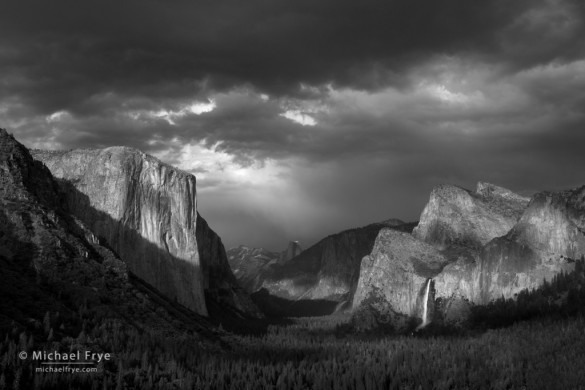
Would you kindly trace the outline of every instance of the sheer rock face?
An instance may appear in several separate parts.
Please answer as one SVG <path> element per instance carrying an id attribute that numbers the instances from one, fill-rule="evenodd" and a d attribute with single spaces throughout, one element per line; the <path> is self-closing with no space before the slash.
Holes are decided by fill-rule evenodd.
<path id="1" fill-rule="evenodd" d="M 454 245 L 479 248 L 494 238 L 505 235 L 519 219 L 522 212 L 528 203 L 528 199 L 520 196 L 506 189 L 485 183 L 478 183 L 477 190 L 473 192 L 451 185 L 441 185 L 434 188 L 431 194 L 430 199 L 423 212 L 418 226 L 414 229 L 413 234 L 416 238 L 436 246 L 441 249 Z"/>
<path id="2" fill-rule="evenodd" d="M 411 231 L 414 225 L 395 220 L 372 224 L 361 228 L 347 230 L 327 237 L 290 260 L 285 262 L 270 265 L 264 274 L 264 280 L 261 287 L 265 288 L 273 295 L 288 299 L 322 299 L 342 302 L 347 300 L 351 301 L 356 288 L 359 276 L 361 259 L 371 252 L 377 235 L 382 228 L 390 226 L 396 230 Z"/>
<path id="3" fill-rule="evenodd" d="M 61 335 L 76 336 L 80 331 L 72 323 L 81 324 L 84 320 L 79 313 L 98 309 L 101 317 L 116 319 L 123 329 L 140 329 L 170 337 L 184 337 L 186 331 L 195 331 L 202 336 L 211 335 L 210 324 L 200 316 L 184 309 L 178 310 L 174 303 L 136 283 L 134 278 L 129 277 L 128 266 L 81 221 L 70 214 L 58 183 L 49 170 L 40 162 L 33 159 L 28 150 L 4 130 L 0 128 L 0 281 L 0 329 L 12 329 L 15 324 L 24 328 L 34 323 L 41 324 L 47 312 L 58 313 L 65 321 L 58 331 Z"/>
<path id="4" fill-rule="evenodd" d="M 152 157 L 132 148 L 122 147 L 111 147 L 100 150 L 74 150 L 67 152 L 54 152 L 36 151 L 33 156 L 43 162 L 60 181 L 70 212 L 79 218 L 97 235 L 105 239 L 129 266 L 130 271 L 153 286 L 163 294 L 200 314 L 207 315 L 204 288 L 213 294 L 235 283 L 230 271 L 221 241 L 198 214 L 196 208 L 196 182 L 194 176 L 167 165 Z"/>
<path id="5" fill-rule="evenodd" d="M 356 308 L 371 295 L 382 297 L 391 307 L 396 312 L 413 316 L 422 317 L 422 307 L 421 303 L 428 279 L 433 278 L 439 274 L 448 261 L 436 248 L 415 238 L 407 232 L 401 232 L 391 229 L 382 229 L 377 237 L 371 254 L 364 257 L 362 261 L 357 289 L 353 299 L 353 308 Z"/>
<path id="6" fill-rule="evenodd" d="M 382 291 L 393 310 L 405 314 L 417 313 L 416 298 L 426 277 L 434 278 L 434 297 L 440 300 L 443 318 L 449 321 L 464 317 L 469 310 L 470 303 L 483 304 L 501 297 L 512 298 L 523 289 L 536 288 L 559 272 L 573 270 L 573 260 L 585 255 L 585 186 L 576 189 L 554 193 L 545 192 L 534 195 L 530 201 L 505 189 L 480 182 L 475 193 L 453 186 L 440 186 L 435 188 L 421 218 L 421 222 L 410 237 L 391 236 L 385 231 L 379 235 L 372 253 L 364 258 L 357 292 L 354 301 L 354 309 L 369 293 L 376 294 Z M 420 250 L 430 258 L 443 258 L 434 264 L 443 264 L 434 274 L 413 272 L 413 259 L 421 258 Z"/>
<path id="7" fill-rule="evenodd" d="M 395 312 L 420 317 L 421 292 L 428 277 L 433 279 L 433 297 L 440 300 L 443 317 L 448 320 L 461 318 L 469 310 L 469 302 L 481 302 L 484 295 L 485 267 L 481 267 L 480 256 L 485 245 L 507 234 L 518 222 L 529 200 L 503 188 L 485 183 L 478 183 L 477 190 L 473 192 L 452 185 L 441 185 L 432 190 L 429 202 L 422 213 L 420 222 L 411 235 L 398 235 L 383 231 L 378 237 L 372 253 L 363 259 L 357 293 L 354 298 L 354 309 L 370 294 L 382 294 Z M 431 271 L 420 272 L 421 264 Z"/>
<path id="8" fill-rule="evenodd" d="M 485 246 L 480 254 L 478 268 L 481 294 L 477 302 L 484 303 L 501 296 L 512 297 L 522 289 L 538 287 L 544 279 L 550 280 L 553 276 L 563 270 L 570 271 L 575 266 L 570 259 L 578 259 L 585 254 L 585 186 L 576 189 L 554 193 L 544 192 L 534 195 L 528 207 L 518 222 L 507 235 L 493 240 Z"/>
<path id="9" fill-rule="evenodd" d="M 478 304 L 483 304 L 500 297 L 511 298 L 523 289 L 535 288 L 541 285 L 544 279 L 550 280 L 553 276 L 563 270 L 568 271 L 572 269 L 571 259 L 580 258 L 585 252 L 585 236 L 583 232 L 585 225 L 585 187 L 556 193 L 543 192 L 535 194 L 519 216 L 518 213 L 525 203 L 524 199 L 508 191 L 491 185 L 487 186 L 479 184 L 477 193 L 481 193 L 484 199 L 494 196 L 499 216 L 503 215 L 516 220 L 514 224 L 505 234 L 493 237 L 477 250 L 453 245 L 447 247 L 443 253 L 452 261 L 435 280 L 437 296 L 447 299 L 457 299 L 462 298 Z M 455 220 L 452 225 L 456 225 L 459 220 Z M 452 231 L 457 229 L 449 226 Z"/>
<path id="10" fill-rule="evenodd" d="M 79 218 L 97 235 L 104 238 L 129 266 L 130 271 L 153 286 L 162 293 L 200 314 L 207 314 L 203 289 L 204 283 L 195 231 L 197 221 L 195 177 L 166 165 L 154 158 L 134 149 L 123 147 L 112 147 L 101 150 L 75 150 L 67 152 L 34 152 L 34 157 L 44 162 L 56 178 L 61 179 L 70 212 Z"/>

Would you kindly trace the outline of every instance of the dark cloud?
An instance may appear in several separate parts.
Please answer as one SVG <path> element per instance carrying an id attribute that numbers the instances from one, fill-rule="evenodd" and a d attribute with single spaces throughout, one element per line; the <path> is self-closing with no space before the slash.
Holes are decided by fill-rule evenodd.
<path id="1" fill-rule="evenodd" d="M 114 90 L 120 95 L 172 98 L 190 96 L 203 87 L 226 91 L 235 85 L 250 84 L 265 92 L 280 95 L 299 94 L 299 82 L 318 85 L 328 82 L 340 87 L 377 89 L 385 85 L 404 83 L 403 72 L 432 53 L 472 53 L 496 61 L 541 63 L 554 58 L 573 58 L 583 52 L 583 5 L 578 1 L 516 1 L 420 0 L 368 1 L 330 0 L 270 1 L 253 0 L 249 1 L 140 1 L 60 2 L 30 1 L 2 3 L 0 15 L 0 45 L 3 55 L 2 72 L 17 72 L 25 80 L 18 87 L 6 86 L 4 94 L 19 92 L 28 102 L 47 114 L 64 108 L 82 113 L 90 112 L 93 106 L 85 101 L 92 96 Z M 553 20 L 546 19 L 554 11 Z"/>
<path id="2" fill-rule="evenodd" d="M 491 181 L 527 194 L 540 189 L 561 189 L 585 182 L 577 167 L 583 166 L 585 85 L 585 3 L 579 0 L 421 0 L 359 1 L 341 0 L 153 1 L 36 1 L 4 2 L 0 5 L 0 121 L 29 146 L 69 148 L 125 145 L 137 147 L 197 173 L 201 209 L 229 245 L 244 243 L 281 248 L 289 237 L 311 242 L 334 231 L 388 218 L 417 219 L 433 185 L 446 182 L 473 188 L 477 180 Z"/>

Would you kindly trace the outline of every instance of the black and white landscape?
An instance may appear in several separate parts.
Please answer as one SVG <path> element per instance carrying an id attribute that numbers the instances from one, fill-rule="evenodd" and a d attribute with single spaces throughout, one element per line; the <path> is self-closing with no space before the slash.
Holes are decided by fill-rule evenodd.
<path id="1" fill-rule="evenodd" d="M 583 388 L 585 337 L 585 134 L 585 4 L 576 0 L 486 1 L 450 0 L 330 1 L 201 1 L 51 2 L 35 0 L 0 4 L 0 389 L 566 389 Z"/>

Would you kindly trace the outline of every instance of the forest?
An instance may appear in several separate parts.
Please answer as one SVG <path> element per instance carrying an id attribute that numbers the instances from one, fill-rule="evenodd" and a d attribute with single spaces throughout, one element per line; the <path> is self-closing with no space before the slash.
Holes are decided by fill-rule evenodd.
<path id="1" fill-rule="evenodd" d="M 349 314 L 291 319 L 268 327 L 262 335 L 224 333 L 215 343 L 205 343 L 196 335 L 187 333 L 182 337 L 170 337 L 160 333 L 149 333 L 111 318 L 106 312 L 81 303 L 74 318 L 66 318 L 58 313 L 47 312 L 44 318 L 25 329 L 15 325 L 0 338 L 0 389 L 342 389 L 559 389 L 582 388 L 585 378 L 585 268 L 581 259 L 573 272 L 560 274 L 537 290 L 521 292 L 515 301 L 501 299 L 483 307 L 475 307 L 465 329 L 447 331 L 439 326 L 430 326 L 419 333 L 385 334 L 340 331 L 352 318 Z M 19 352 L 41 350 L 75 351 L 79 349 L 111 353 L 115 359 L 97 364 L 97 373 L 56 374 L 34 372 L 39 363 L 19 359 Z"/>

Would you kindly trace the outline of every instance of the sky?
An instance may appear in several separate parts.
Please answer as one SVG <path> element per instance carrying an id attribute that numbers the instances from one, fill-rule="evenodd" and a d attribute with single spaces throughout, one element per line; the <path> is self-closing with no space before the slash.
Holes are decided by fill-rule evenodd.
<path id="1" fill-rule="evenodd" d="M 0 124 L 28 147 L 51 149 L 98 148 L 119 145 L 136 147 L 197 176 L 198 209 L 228 248 L 242 244 L 282 251 L 290 240 L 299 240 L 305 248 L 331 233 L 391 218 L 417 221 L 433 187 L 444 182 L 473 189 L 478 181 L 487 181 L 527 195 L 537 191 L 566 189 L 585 184 L 585 4 L 580 0 L 358 0 L 181 0 L 21 1 L 0 3 Z"/>

